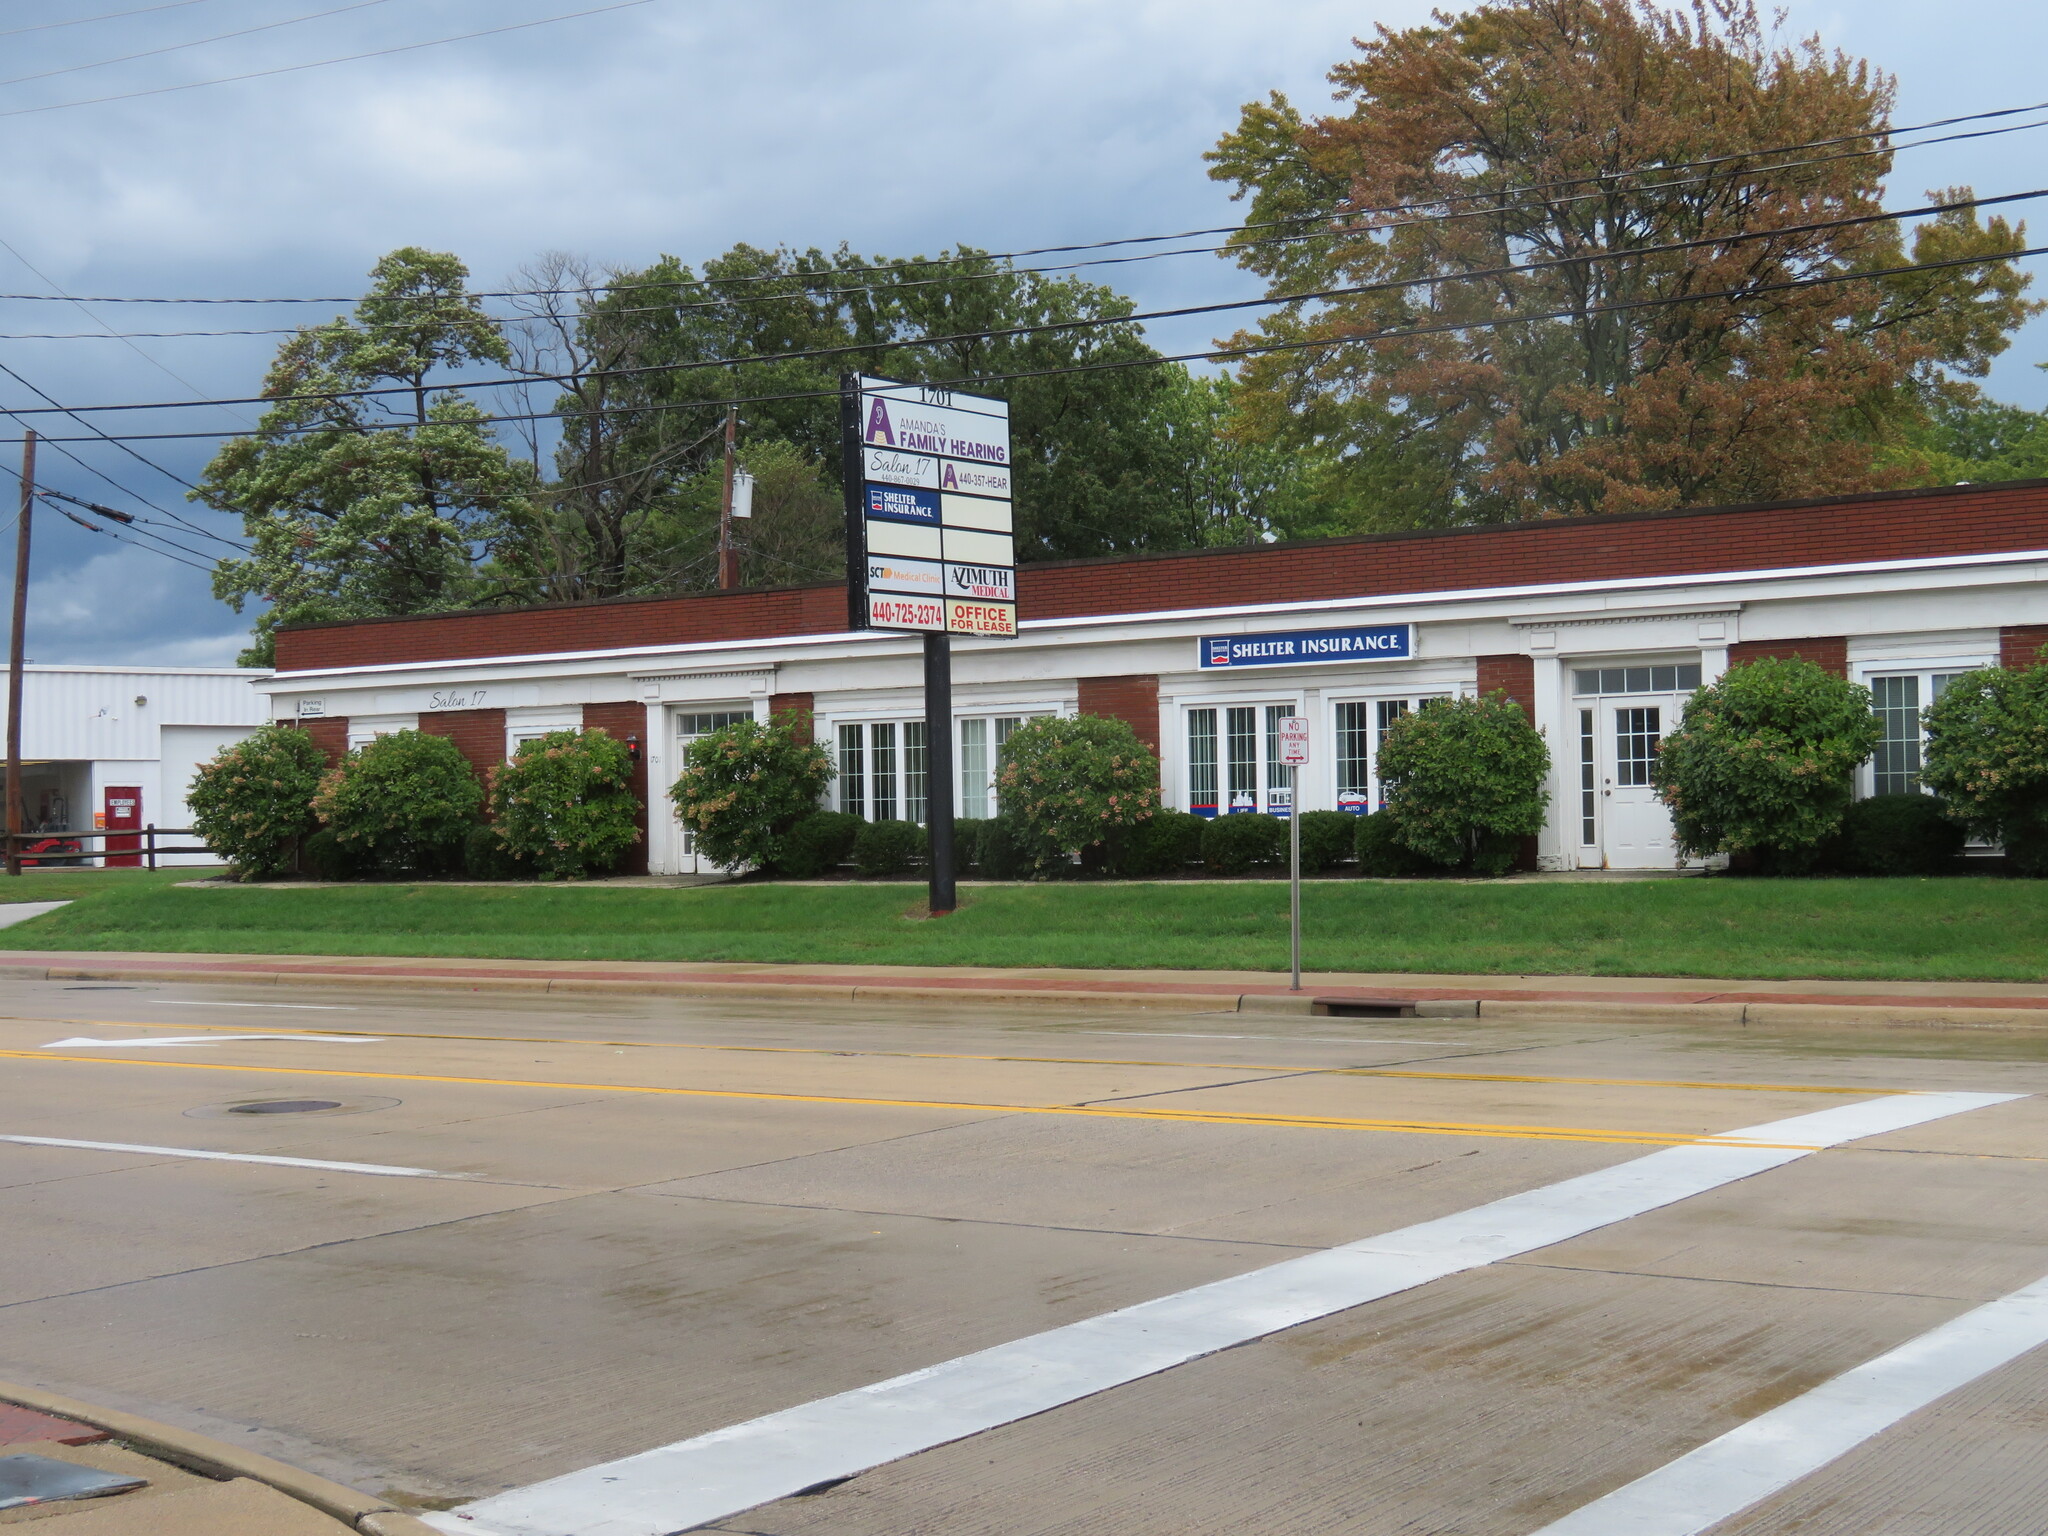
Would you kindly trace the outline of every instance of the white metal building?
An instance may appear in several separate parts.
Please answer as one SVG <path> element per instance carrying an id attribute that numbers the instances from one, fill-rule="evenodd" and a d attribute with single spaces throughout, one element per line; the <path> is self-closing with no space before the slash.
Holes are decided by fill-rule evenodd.
<path id="1" fill-rule="evenodd" d="M 267 697 L 253 685 L 268 674 L 248 669 L 187 669 L 30 664 L 24 670 L 22 743 L 24 829 L 51 833 L 86 832 L 131 822 L 138 827 L 189 828 L 185 794 L 197 766 L 255 729 L 267 719 Z M 186 856 L 165 862 L 208 863 L 206 856 Z M 0 699 L 5 697 L 6 675 L 0 670 Z M 180 837 L 168 841 L 189 846 L 193 839 Z"/>

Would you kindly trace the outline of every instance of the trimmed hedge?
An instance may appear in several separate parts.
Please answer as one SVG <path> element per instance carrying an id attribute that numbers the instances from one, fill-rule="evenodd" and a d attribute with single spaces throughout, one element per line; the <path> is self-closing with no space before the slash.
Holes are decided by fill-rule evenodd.
<path id="1" fill-rule="evenodd" d="M 1280 818 L 1259 813 L 1240 813 L 1220 816 L 1207 822 L 1201 837 L 1201 850 L 1205 863 L 1214 871 L 1227 875 L 1241 875 L 1260 865 L 1285 864 L 1288 858 L 1288 836 L 1286 822 Z"/>
<path id="2" fill-rule="evenodd" d="M 1028 880 L 1034 875 L 1034 861 L 1025 837 L 1013 819 L 1006 814 L 984 822 L 977 842 L 976 861 L 983 878 L 998 881 Z"/>
<path id="3" fill-rule="evenodd" d="M 1948 815 L 1941 801 L 1932 795 L 1910 792 L 1879 796 L 1854 802 L 1847 807 L 1829 861 L 1845 873 L 1882 876 L 1921 876 L 1952 872 L 1966 839 L 1962 827 Z"/>
<path id="4" fill-rule="evenodd" d="M 1396 837 L 1392 822 L 1384 810 L 1356 818 L 1354 847 L 1361 874 L 1379 878 L 1409 877 L 1442 872 L 1444 867 L 1409 848 Z"/>
<path id="5" fill-rule="evenodd" d="M 1186 811 L 1162 808 L 1137 825 L 1120 829 L 1106 840 L 1103 870 L 1112 878 L 1154 878 L 1176 874 L 1202 861 L 1201 842 L 1206 820 Z"/>
<path id="6" fill-rule="evenodd" d="M 1359 817 L 1343 811 L 1308 811 L 1301 816 L 1301 861 L 1304 874 L 1324 871 L 1353 857 Z"/>
<path id="7" fill-rule="evenodd" d="M 914 822 L 893 821 L 864 822 L 854 840 L 852 857 L 857 873 L 865 878 L 877 879 L 900 878 L 926 862 L 927 830 Z"/>
<path id="8" fill-rule="evenodd" d="M 856 839 L 865 823 L 859 816 L 847 812 L 819 811 L 792 824 L 784 834 L 774 867 L 777 874 L 796 879 L 815 879 L 835 870 L 851 860 Z"/>

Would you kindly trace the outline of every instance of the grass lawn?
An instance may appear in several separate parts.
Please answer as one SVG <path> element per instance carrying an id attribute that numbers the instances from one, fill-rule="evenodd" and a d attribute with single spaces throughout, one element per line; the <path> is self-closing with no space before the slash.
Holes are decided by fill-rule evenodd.
<path id="1" fill-rule="evenodd" d="M 0 904 L 79 899 L 86 896 L 167 886 L 212 875 L 216 870 L 210 867 L 188 867 L 155 870 L 119 868 L 110 870 L 89 867 L 71 868 L 62 867 L 45 869 L 26 868 L 18 879 L 0 875 Z"/>
<path id="2" fill-rule="evenodd" d="M 688 889 L 397 885 L 302 890 L 173 888 L 188 872 L 72 876 L 84 889 L 72 906 L 0 933 L 0 948 L 547 958 L 1276 970 L 1286 967 L 1287 891 L 1284 882 L 1025 885 L 964 888 L 962 910 L 941 921 L 910 920 L 923 891 L 910 885 L 732 886 Z M 1632 883 L 1511 884 L 1318 881 L 1304 887 L 1305 959 L 1311 970 L 2020 981 L 2048 980 L 2048 882 L 1958 877 L 1944 880 L 1681 880 Z M 33 880 L 53 900 L 62 876 Z"/>

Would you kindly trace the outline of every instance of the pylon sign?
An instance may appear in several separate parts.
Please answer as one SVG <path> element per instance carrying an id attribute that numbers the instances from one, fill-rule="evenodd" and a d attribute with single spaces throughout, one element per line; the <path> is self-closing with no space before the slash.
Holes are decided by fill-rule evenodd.
<path id="1" fill-rule="evenodd" d="M 1014 638 L 1017 626 L 1008 402 L 932 386 L 861 376 L 851 384 L 845 416 L 849 573 L 854 588 L 849 616 L 858 627 Z"/>

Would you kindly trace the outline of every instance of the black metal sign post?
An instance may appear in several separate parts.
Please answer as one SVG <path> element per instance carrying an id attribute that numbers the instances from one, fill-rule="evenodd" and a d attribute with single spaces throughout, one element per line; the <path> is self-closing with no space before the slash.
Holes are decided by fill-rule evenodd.
<path id="1" fill-rule="evenodd" d="M 929 912 L 936 917 L 956 910 L 954 734 L 951 681 L 951 634 L 1006 638 L 1016 635 L 1015 557 L 1011 517 L 1008 406 L 1000 400 L 958 394 L 947 387 L 846 375 L 840 381 L 850 626 L 856 629 L 920 632 L 923 642 L 925 701 L 925 807 L 929 862 Z"/>

